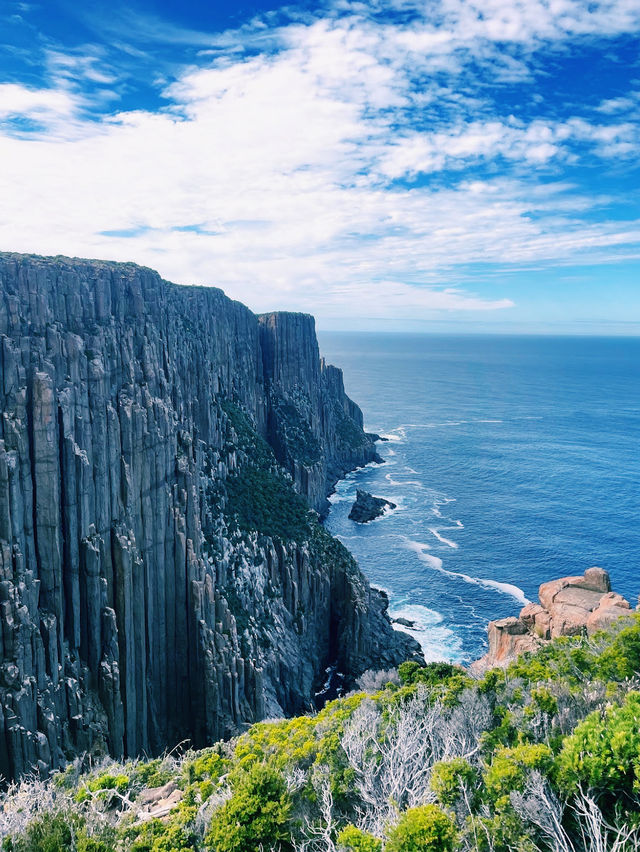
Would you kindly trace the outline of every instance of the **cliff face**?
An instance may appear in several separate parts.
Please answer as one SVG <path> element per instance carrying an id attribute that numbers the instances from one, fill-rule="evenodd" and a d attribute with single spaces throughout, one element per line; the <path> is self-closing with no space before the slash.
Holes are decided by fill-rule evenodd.
<path id="1" fill-rule="evenodd" d="M 187 737 L 197 746 L 212 742 L 265 715 L 298 712 L 309 707 L 326 666 L 336 662 L 349 678 L 371 666 L 394 664 L 417 650 L 410 639 L 391 630 L 383 597 L 372 591 L 348 553 L 322 529 L 294 489 L 322 512 L 328 487 L 346 470 L 374 459 L 376 449 L 363 432 L 360 410 L 345 395 L 340 371 L 320 362 L 312 317 L 290 314 L 255 315 L 214 288 L 181 288 L 136 265 L 0 254 L 0 775 L 12 777 L 31 770 L 46 772 L 82 751 L 108 749 L 114 756 L 158 751 Z"/>
<path id="2" fill-rule="evenodd" d="M 341 371 L 320 359 L 313 317 L 302 314 L 273 313 L 259 316 L 260 334 L 268 401 L 267 435 L 279 461 L 290 473 L 298 489 L 322 516 L 328 508 L 327 496 L 335 483 L 349 470 L 378 459 L 373 443 L 363 431 L 363 418 L 360 409 L 345 393 Z"/>

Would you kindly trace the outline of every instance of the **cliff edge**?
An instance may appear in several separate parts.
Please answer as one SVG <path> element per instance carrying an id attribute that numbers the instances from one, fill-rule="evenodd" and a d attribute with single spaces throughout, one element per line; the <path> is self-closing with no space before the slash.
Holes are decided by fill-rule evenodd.
<path id="1" fill-rule="evenodd" d="M 413 640 L 391 629 L 384 597 L 373 591 L 348 552 L 319 525 L 316 513 L 325 511 L 327 490 L 344 471 L 376 459 L 375 446 L 362 430 L 362 414 L 344 392 L 341 371 L 320 361 L 312 317 L 295 314 L 256 315 L 215 288 L 179 287 L 136 265 L 0 253 L 0 775 L 9 778 L 33 771 L 45 774 L 81 752 L 107 752 L 116 757 L 158 752 L 186 738 L 197 747 L 212 743 L 265 716 L 298 713 L 310 708 L 328 665 L 337 665 L 349 682 L 369 667 L 394 665 L 419 651 Z"/>
<path id="2" fill-rule="evenodd" d="M 485 656 L 472 664 L 471 670 L 479 675 L 492 667 L 505 667 L 523 653 L 537 650 L 548 641 L 561 636 L 590 635 L 609 626 L 620 617 L 632 614 L 629 602 L 619 594 L 612 592 L 609 574 L 597 566 L 586 570 L 583 576 L 569 576 L 542 584 L 539 589 L 539 604 L 529 603 L 521 611 L 519 617 L 510 617 L 490 622 L 488 628 L 489 651 Z"/>

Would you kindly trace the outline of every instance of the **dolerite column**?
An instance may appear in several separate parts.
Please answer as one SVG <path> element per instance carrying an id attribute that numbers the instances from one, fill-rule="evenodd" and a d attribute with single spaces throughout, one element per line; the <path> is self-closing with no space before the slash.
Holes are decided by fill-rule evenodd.
<path id="1" fill-rule="evenodd" d="M 54 614 L 57 620 L 59 657 L 62 657 L 62 627 L 63 621 L 62 568 L 60 532 L 60 483 L 58 427 L 52 378 L 47 373 L 35 372 L 32 384 L 32 454 L 35 489 L 35 526 L 38 572 L 40 581 L 40 607 Z"/>

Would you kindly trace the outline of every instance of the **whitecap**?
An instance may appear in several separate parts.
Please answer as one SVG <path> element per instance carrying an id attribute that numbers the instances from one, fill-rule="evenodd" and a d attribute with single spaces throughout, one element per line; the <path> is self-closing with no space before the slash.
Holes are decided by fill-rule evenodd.
<path id="1" fill-rule="evenodd" d="M 454 549 L 458 549 L 459 545 L 455 542 L 442 536 L 436 528 L 428 528 L 431 533 L 442 543 Z"/>
<path id="2" fill-rule="evenodd" d="M 512 584 L 502 582 L 490 579 L 472 577 L 464 573 L 447 570 L 443 566 L 443 561 L 437 557 L 423 551 L 429 547 L 423 543 L 406 539 L 406 546 L 415 552 L 421 560 L 435 570 L 452 578 L 459 579 L 467 583 L 486 588 L 494 589 L 500 593 L 511 597 L 524 606 L 530 603 L 523 590 Z"/>
<path id="3" fill-rule="evenodd" d="M 388 442 L 403 443 L 406 439 L 406 430 L 404 426 L 400 426 L 393 430 L 388 433 L 381 434 L 380 437 L 384 439 Z"/>
<path id="4" fill-rule="evenodd" d="M 370 584 L 371 588 L 377 591 L 381 591 L 387 595 L 387 597 L 391 597 L 392 593 L 389 588 L 372 582 Z"/>
<path id="5" fill-rule="evenodd" d="M 436 611 L 417 604 L 403 604 L 390 607 L 390 617 L 395 618 L 404 618 L 414 623 L 412 627 L 393 623 L 394 628 L 400 631 L 408 633 L 418 641 L 422 649 L 426 662 L 459 662 L 463 659 L 462 640 L 449 627 L 444 626 L 442 615 Z"/>
<path id="6" fill-rule="evenodd" d="M 394 480 L 391 473 L 387 473 L 386 475 L 385 473 L 385 478 L 389 483 L 390 484 L 394 486 L 400 486 L 404 484 L 398 481 Z"/>
<path id="7" fill-rule="evenodd" d="M 432 512 L 437 518 L 442 518 L 443 516 L 440 510 L 440 507 L 445 506 L 451 502 L 455 502 L 457 498 L 451 498 L 445 497 L 436 499 L 432 508 Z"/>

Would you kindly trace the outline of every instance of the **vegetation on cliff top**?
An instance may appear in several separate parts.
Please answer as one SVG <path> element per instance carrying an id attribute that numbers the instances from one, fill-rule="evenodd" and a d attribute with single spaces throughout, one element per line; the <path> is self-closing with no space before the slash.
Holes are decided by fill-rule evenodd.
<path id="1" fill-rule="evenodd" d="M 5 795 L 0 816 L 4 852 L 205 852 L 339 852 L 500 852 L 548 850 L 566 852 L 627 852 L 640 846 L 640 616 L 633 616 L 597 637 L 558 639 L 536 654 L 523 657 L 504 671 L 494 669 L 476 681 L 455 665 L 404 663 L 398 671 L 365 676 L 361 690 L 331 703 L 316 715 L 256 724 L 232 742 L 151 761 L 76 763 L 50 781 L 24 781 Z"/>

